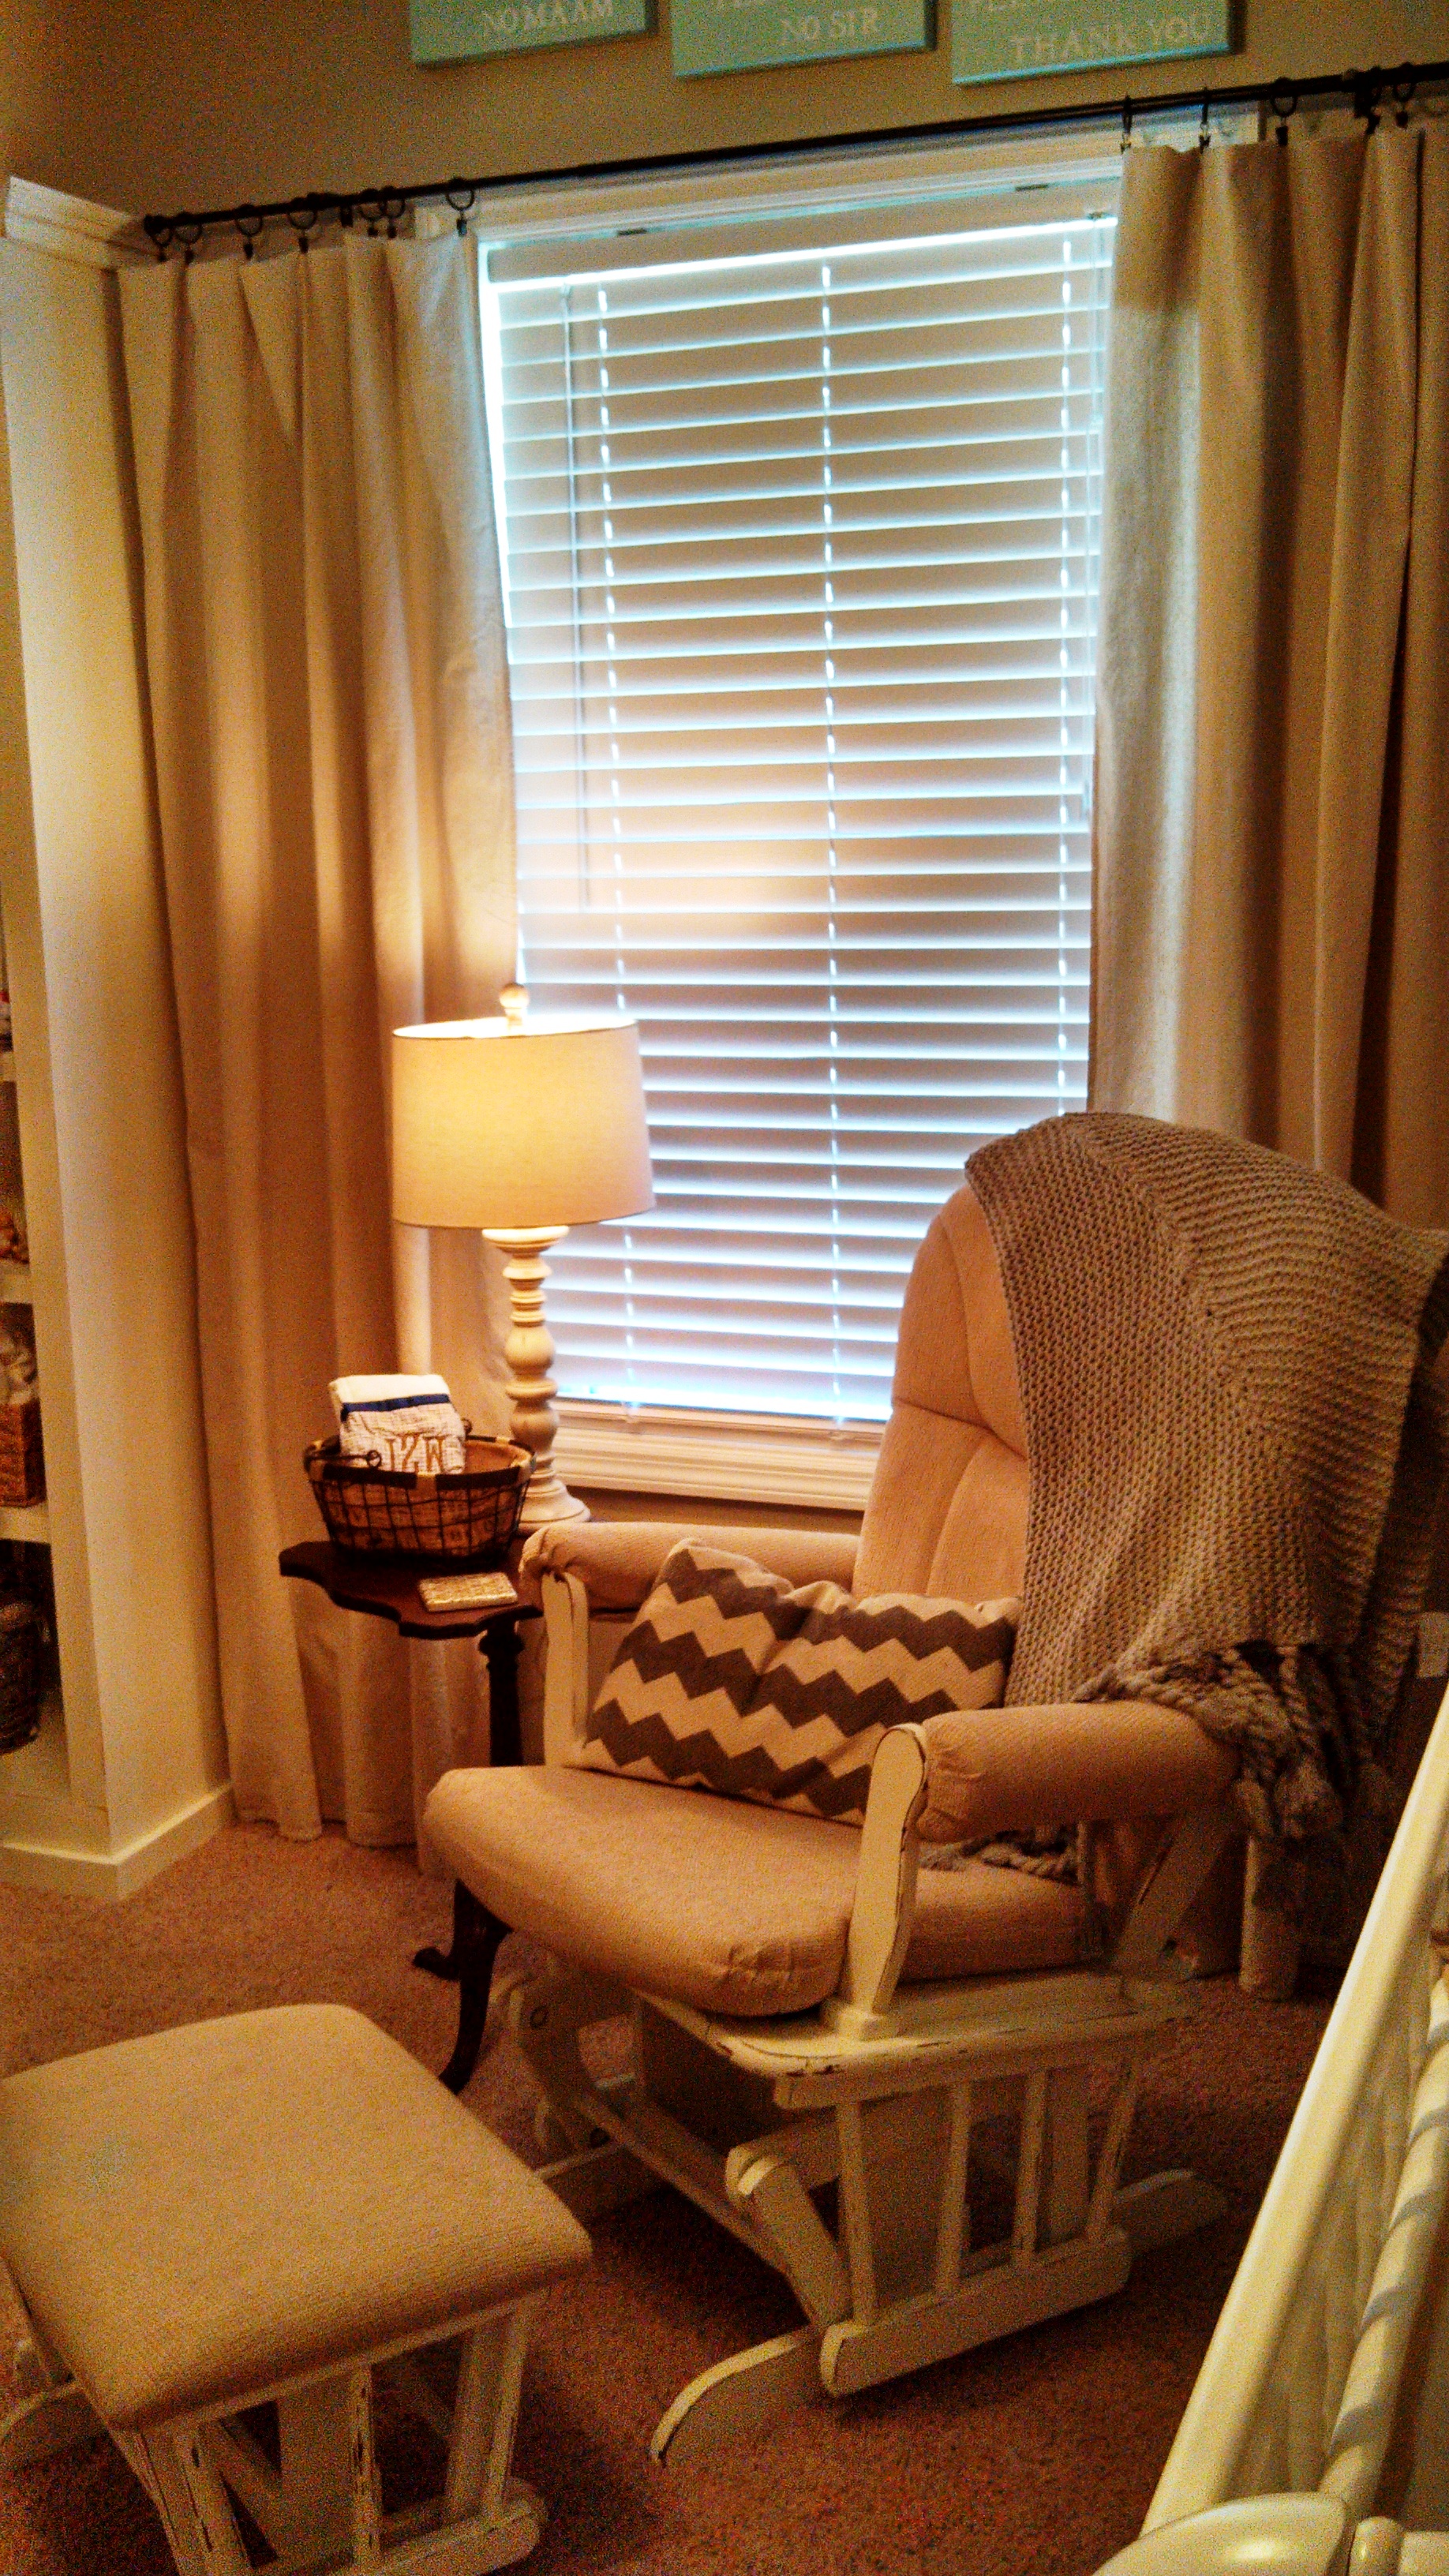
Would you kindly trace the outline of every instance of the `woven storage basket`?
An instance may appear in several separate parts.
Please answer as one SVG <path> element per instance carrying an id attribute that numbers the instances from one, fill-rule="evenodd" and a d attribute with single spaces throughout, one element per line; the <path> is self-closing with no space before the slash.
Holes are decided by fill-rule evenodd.
<path id="1" fill-rule="evenodd" d="M 31 1741 L 39 1731 L 42 1690 L 42 1640 L 40 1611 L 29 1596 L 0 1598 L 0 1753 L 13 1751 Z"/>
<path id="2" fill-rule="evenodd" d="M 17 1405 L 0 1402 L 0 1506 L 23 1507 L 42 1500 L 45 1492 L 40 1403 L 34 1399 Z"/>
<path id="3" fill-rule="evenodd" d="M 337 1435 L 309 1445 L 303 1460 L 333 1545 L 347 1551 L 443 1560 L 454 1566 L 476 1567 L 500 1563 L 513 1539 L 533 1463 L 531 1452 L 513 1443 L 468 1437 L 464 1471 L 432 1475 L 386 1470 L 368 1460 L 342 1459 Z"/>

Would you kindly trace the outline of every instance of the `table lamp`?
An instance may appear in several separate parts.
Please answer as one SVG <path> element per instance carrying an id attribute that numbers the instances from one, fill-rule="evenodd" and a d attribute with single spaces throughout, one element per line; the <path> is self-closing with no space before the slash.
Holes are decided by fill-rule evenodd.
<path id="1" fill-rule="evenodd" d="M 568 1491 L 552 1462 L 557 1423 L 551 1374 L 554 1346 L 545 1321 L 546 1252 L 574 1225 L 641 1213 L 654 1205 L 637 1024 L 623 1017 L 527 1020 L 527 992 L 512 985 L 501 994 L 502 1018 L 424 1024 L 392 1033 L 393 1213 L 398 1222 L 430 1228 L 478 1229 L 504 1252 L 511 1299 L 511 1328 L 505 1344 L 514 1441 L 532 1451 L 535 1464 L 520 1526 L 587 1516 L 587 1507 Z"/>

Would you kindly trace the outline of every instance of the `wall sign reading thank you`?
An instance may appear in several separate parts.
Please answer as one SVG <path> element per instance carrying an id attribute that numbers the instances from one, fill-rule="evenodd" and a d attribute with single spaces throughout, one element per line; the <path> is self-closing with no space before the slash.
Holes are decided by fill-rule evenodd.
<path id="1" fill-rule="evenodd" d="M 1088 67 L 1223 53 L 1232 50 L 1233 0 L 1183 0 L 1183 6 L 1165 6 L 1162 0 L 952 0 L 952 77 L 960 84 Z"/>
<path id="2" fill-rule="evenodd" d="M 655 22 L 654 0 L 410 0 L 412 54 L 415 64 L 443 64 L 532 49 L 651 32 Z"/>

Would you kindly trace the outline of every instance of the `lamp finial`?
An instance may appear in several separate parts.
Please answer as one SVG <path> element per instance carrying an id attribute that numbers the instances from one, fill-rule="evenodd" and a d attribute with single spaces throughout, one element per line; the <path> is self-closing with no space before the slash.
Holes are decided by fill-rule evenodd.
<path id="1" fill-rule="evenodd" d="M 510 983 L 503 988 L 500 995 L 500 1005 L 508 1026 L 508 1035 L 513 1036 L 524 1035 L 524 1023 L 529 1004 L 529 996 L 526 988 L 517 983 Z"/>

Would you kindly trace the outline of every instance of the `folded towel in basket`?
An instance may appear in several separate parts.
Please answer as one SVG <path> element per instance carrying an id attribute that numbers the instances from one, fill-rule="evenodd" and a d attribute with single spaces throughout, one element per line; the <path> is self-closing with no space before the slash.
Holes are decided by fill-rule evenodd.
<path id="1" fill-rule="evenodd" d="M 375 1455 L 384 1469 L 434 1474 L 462 1472 L 466 1462 L 464 1421 L 452 1404 L 447 1383 L 437 1375 L 358 1375 L 333 1380 L 330 1390 L 339 1425 L 341 1455 L 362 1459 Z"/>

